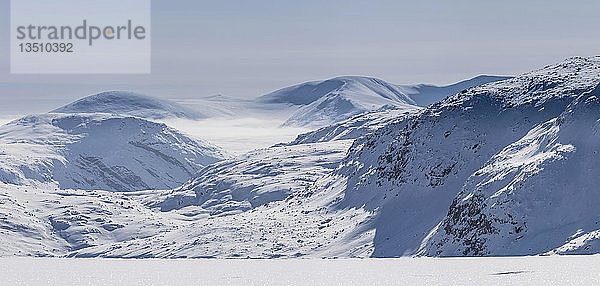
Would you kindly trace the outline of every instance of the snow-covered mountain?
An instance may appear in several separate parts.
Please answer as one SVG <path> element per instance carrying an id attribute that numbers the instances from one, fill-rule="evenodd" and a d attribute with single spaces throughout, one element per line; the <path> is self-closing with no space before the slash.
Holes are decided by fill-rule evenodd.
<path id="1" fill-rule="evenodd" d="M 481 75 L 476 77 L 446 86 L 439 86 L 427 84 L 405 85 L 399 85 L 397 86 L 400 91 L 410 97 L 416 105 L 425 107 L 442 100 L 450 96 L 458 93 L 464 90 L 474 87 L 493 82 L 505 80 L 512 78 L 505 76 L 499 76 Z"/>
<path id="2" fill-rule="evenodd" d="M 308 105 L 325 97 L 332 94 L 339 94 L 352 100 L 377 103 L 383 100 L 389 100 L 393 102 L 412 103 L 412 100 L 399 91 L 397 87 L 382 80 L 370 77 L 350 76 L 343 76 L 321 81 L 313 81 L 287 87 L 257 98 L 257 102 L 270 103 L 277 103 L 290 104 L 302 106 Z"/>
<path id="3" fill-rule="evenodd" d="M 399 126 L 405 126 L 432 111 L 418 108 L 404 109 L 388 107 L 358 115 L 335 125 L 299 136 L 295 142 L 250 153 L 234 160 L 224 161 L 205 169 L 200 176 L 180 188 L 164 193 L 148 194 L 144 201 L 150 207 L 191 217 L 203 217 L 186 228 L 148 238 L 79 250 L 72 254 L 81 257 L 228 257 L 340 257 L 396 256 L 410 253 L 385 252 L 379 253 L 382 242 L 389 241 L 389 237 L 380 238 L 380 232 L 387 227 L 401 233 L 404 228 L 394 228 L 394 224 L 405 223 L 386 216 L 385 192 L 376 185 L 370 189 L 358 190 L 370 176 L 377 176 L 379 169 L 371 168 L 384 147 L 395 145 L 395 141 L 383 142 L 397 135 Z M 335 160 L 323 157 L 314 162 L 314 154 L 337 154 L 327 150 L 346 150 L 341 144 L 347 144 L 358 137 L 350 152 L 338 168 L 340 157 Z M 438 209 L 440 219 L 448 207 L 453 195 L 432 201 L 430 206 L 423 202 L 411 208 Z M 430 216 L 419 213 L 409 221 L 419 227 L 420 219 L 429 220 Z M 410 234 L 417 247 L 432 226 L 424 228 L 421 238 Z M 168 247 L 168 251 L 151 245 L 161 245 Z M 333 166 L 329 168 L 318 167 L 323 163 Z M 356 151 L 365 148 L 358 157 Z M 380 146 L 374 138 L 382 139 Z M 433 158 L 426 157 L 424 164 Z M 378 201 L 378 195 L 385 197 Z"/>
<path id="4" fill-rule="evenodd" d="M 124 116 L 133 116 L 148 119 L 181 118 L 196 120 L 207 117 L 198 112 L 170 101 L 151 97 L 131 92 L 123 91 L 106 91 L 83 98 L 72 103 L 52 111 L 54 113 L 66 113 L 70 114 L 75 113 L 103 113 L 116 114 Z"/>
<path id="5" fill-rule="evenodd" d="M 559 116 L 537 126 L 516 142 L 508 146 L 495 155 L 468 179 L 459 196 L 455 198 L 446 216 L 431 233 L 422 248 L 423 254 L 438 256 L 485 255 L 531 255 L 543 253 L 600 253 L 600 194 L 597 187 L 600 183 L 599 175 L 600 145 L 600 85 L 593 91 L 582 95 L 576 100 Z"/>
<path id="6" fill-rule="evenodd" d="M 536 126 L 559 116 L 574 99 L 591 90 L 600 82 L 600 57 L 574 58 L 510 79 L 473 88 L 431 106 L 423 112 L 404 121 L 391 124 L 355 142 L 347 158 L 331 180 L 346 181 L 343 200 L 337 206 L 345 209 L 361 207 L 378 212 L 373 226 L 376 230 L 373 256 L 385 257 L 417 254 L 422 242 L 446 215 L 453 201 L 470 177 L 479 175 L 478 171 L 499 151 L 522 138 Z M 459 208 L 450 214 L 466 213 L 463 222 L 467 222 L 472 209 L 465 204 L 466 208 Z M 546 189 L 527 189 L 542 197 Z M 501 189 L 490 185 L 491 190 L 485 193 L 492 195 Z M 470 236 L 465 236 L 463 241 L 468 244 Z M 477 203 L 482 200 L 472 199 L 467 202 Z M 515 219 L 519 218 L 526 213 L 517 213 Z M 489 179 L 503 181 L 501 176 Z M 333 185 L 337 181 L 331 181 L 325 185 Z M 507 253 L 489 252 L 490 255 Z M 568 208 L 563 212 L 575 211 Z"/>
<path id="7" fill-rule="evenodd" d="M 127 134 L 121 146 L 148 138 L 144 146 L 173 146 L 173 142 L 187 142 L 165 127 L 119 129 L 125 117 L 96 114 L 82 124 L 81 115 L 50 115 L 24 121 L 26 127 L 1 129 L 0 137 L 11 144 L 0 144 L 0 162 L 16 162 L 18 155 L 36 168 L 23 169 L 8 165 L 6 177 L 47 182 L 34 187 L 0 184 L 0 215 L 9 218 L 0 224 L 0 233 L 15 242 L 0 250 L 12 254 L 23 248 L 27 255 L 65 255 L 77 257 L 262 257 L 388 257 L 422 255 L 499 255 L 597 253 L 600 235 L 596 170 L 599 165 L 600 57 L 581 58 L 577 57 L 512 78 L 465 89 L 425 108 L 394 104 L 382 106 L 332 125 L 300 136 L 295 142 L 273 146 L 209 165 L 181 186 L 134 192 L 115 193 L 99 191 L 56 190 L 55 184 L 73 179 L 57 180 L 46 169 L 72 161 L 67 150 L 102 152 L 104 144 L 83 145 L 79 148 L 67 148 L 93 134 L 114 139 L 106 134 Z M 306 102 L 289 95 L 291 89 L 272 97 L 261 98 L 266 103 L 307 107 L 329 96 L 331 86 L 315 83 L 304 88 L 322 91 L 325 95 L 312 97 Z M 109 132 L 92 132 L 93 122 L 107 122 Z M 168 157 L 181 156 L 188 146 L 176 145 Z M 60 199 L 75 206 L 64 210 L 55 205 Z M 168 160 L 155 153 L 139 160 Z M 92 196 L 89 209 L 81 205 L 87 195 Z M 117 215 L 94 214 L 102 207 Z M 138 237 L 135 233 L 146 228 L 147 232 Z M 121 204 L 131 206 L 122 210 L 117 207 Z"/>
<path id="8" fill-rule="evenodd" d="M 355 115 L 371 110 L 375 110 L 387 105 L 403 108 L 413 108 L 414 101 L 404 94 L 395 86 L 379 79 L 366 77 L 350 76 L 338 77 L 322 81 L 316 81 L 304 83 L 281 89 L 258 98 L 257 102 L 264 104 L 277 104 L 293 106 L 298 109 L 282 124 L 286 126 L 323 126 L 342 121 Z"/>
<path id="9" fill-rule="evenodd" d="M 163 124 L 151 122 L 138 118 L 106 114 L 67 114 L 52 113 L 25 117 L 0 127 L 0 181 L 15 184 L 32 184 L 42 182 L 57 182 L 60 188 L 82 189 L 86 190 L 97 189 L 116 191 L 129 191 L 147 189 L 166 189 L 176 187 L 186 181 L 207 165 L 226 158 L 226 152 L 219 148 L 208 143 L 187 136 Z"/>

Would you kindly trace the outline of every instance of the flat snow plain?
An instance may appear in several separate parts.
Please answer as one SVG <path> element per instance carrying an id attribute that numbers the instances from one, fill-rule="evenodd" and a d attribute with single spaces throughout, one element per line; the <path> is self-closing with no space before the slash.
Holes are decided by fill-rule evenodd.
<path id="1" fill-rule="evenodd" d="M 558 256 L 471 258 L 410 258 L 388 259 L 327 259 L 252 260 L 234 259 L 202 259 L 196 260 L 180 259 L 170 260 L 150 259 L 140 260 L 106 259 L 6 258 L 0 259 L 0 285 L 510 285 L 598 285 L 600 281 L 600 254 L 591 256 Z"/>

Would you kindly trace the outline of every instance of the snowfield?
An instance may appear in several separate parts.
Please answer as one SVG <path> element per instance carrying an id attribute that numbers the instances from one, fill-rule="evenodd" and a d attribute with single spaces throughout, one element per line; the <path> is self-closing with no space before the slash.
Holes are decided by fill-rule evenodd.
<path id="1" fill-rule="evenodd" d="M 0 275 L 6 285 L 208 285 L 475 285 L 596 285 L 600 279 L 600 256 L 553 256 L 549 257 L 448 258 L 355 259 L 325 260 L 321 259 L 261 260 L 227 260 L 215 259 L 193 260 L 158 260 L 154 259 L 136 260 L 102 259 L 53 259 L 7 258 L 0 259 Z"/>
<path id="2" fill-rule="evenodd" d="M 35 187 L 27 186 L 19 186 L 0 183 L 0 235 L 2 239 L 0 246 L 0 253 L 4 256 L 58 256 L 67 254 L 72 250 L 133 239 L 153 236 L 161 232 L 168 231 L 183 225 L 183 221 L 172 219 L 162 213 L 153 212 L 139 202 L 130 198 L 124 193 L 119 193 L 104 191 L 76 190 L 62 190 L 53 184 L 39 184 Z"/>

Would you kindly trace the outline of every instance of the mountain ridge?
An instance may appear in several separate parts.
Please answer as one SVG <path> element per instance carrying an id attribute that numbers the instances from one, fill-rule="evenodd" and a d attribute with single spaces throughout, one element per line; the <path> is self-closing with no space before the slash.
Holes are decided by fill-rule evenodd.
<path id="1" fill-rule="evenodd" d="M 446 85 L 419 84 L 413 85 L 397 85 L 401 91 L 408 95 L 414 101 L 416 105 L 425 107 L 441 100 L 447 97 L 455 94 L 467 89 L 485 84 L 510 79 L 514 77 L 510 76 L 479 75 L 472 78 L 460 81 L 452 84 Z"/>

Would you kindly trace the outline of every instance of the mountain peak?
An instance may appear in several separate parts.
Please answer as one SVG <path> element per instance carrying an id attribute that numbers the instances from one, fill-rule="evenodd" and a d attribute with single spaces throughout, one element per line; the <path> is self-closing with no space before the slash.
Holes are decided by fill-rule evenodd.
<path id="1" fill-rule="evenodd" d="M 366 111 L 378 109 L 385 105 L 409 108 L 416 108 L 412 99 L 400 91 L 396 86 L 376 78 L 359 76 L 340 76 L 326 80 L 306 82 L 278 90 L 258 98 L 257 102 L 272 104 L 285 104 L 299 107 L 297 111 L 289 117 L 283 125 L 288 126 L 322 126 L 341 121 Z"/>
<path id="2" fill-rule="evenodd" d="M 332 94 L 339 94 L 351 97 L 355 100 L 365 100 L 369 98 L 381 98 L 387 100 L 408 104 L 414 103 L 409 97 L 404 94 L 395 86 L 380 79 L 370 77 L 358 76 L 339 76 L 321 81 L 310 81 L 277 90 L 266 95 L 259 97 L 258 101 L 264 103 L 284 103 L 296 105 L 308 105 L 322 98 Z"/>
<path id="3" fill-rule="evenodd" d="M 192 119 L 198 119 L 204 117 L 192 110 L 170 101 L 156 98 L 128 91 L 105 91 L 85 97 L 65 106 L 52 111 L 54 113 L 104 113 L 126 115 L 152 119 L 158 119 L 170 117 L 174 117 Z"/>

